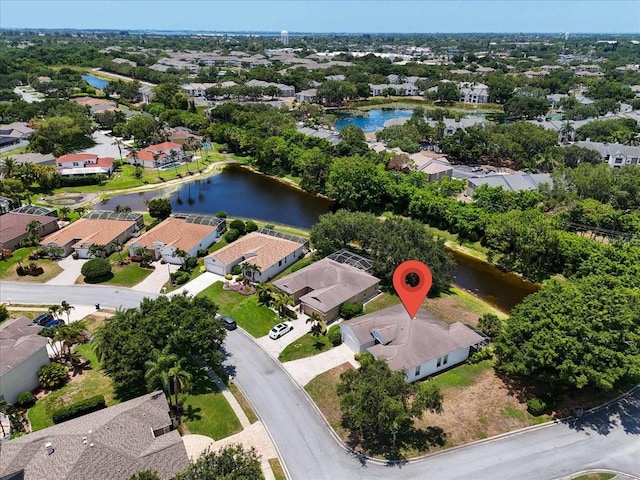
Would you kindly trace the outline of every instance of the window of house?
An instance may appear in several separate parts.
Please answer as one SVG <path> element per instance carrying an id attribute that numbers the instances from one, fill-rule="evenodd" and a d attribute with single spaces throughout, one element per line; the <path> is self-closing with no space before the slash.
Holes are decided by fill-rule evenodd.
<path id="1" fill-rule="evenodd" d="M 437 367 L 440 367 L 442 364 L 442 359 L 440 356 L 437 360 Z"/>
<path id="2" fill-rule="evenodd" d="M 282 260 L 279 260 L 279 261 L 278 265 L 281 266 L 282 264 Z"/>
<path id="3" fill-rule="evenodd" d="M 443 360 L 443 365 L 446 365 L 448 362 L 448 354 L 446 355 L 444 355 Z"/>
<path id="4" fill-rule="evenodd" d="M 421 366 L 420 365 L 415 368 L 415 376 L 421 375 L 420 374 L 420 370 Z"/>

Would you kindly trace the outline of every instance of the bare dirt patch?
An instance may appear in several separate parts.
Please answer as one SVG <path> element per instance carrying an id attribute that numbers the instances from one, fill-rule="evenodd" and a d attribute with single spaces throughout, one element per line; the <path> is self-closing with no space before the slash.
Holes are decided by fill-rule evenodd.
<path id="1" fill-rule="evenodd" d="M 423 305 L 438 318 L 445 322 L 450 323 L 458 322 L 467 323 L 476 326 L 481 315 L 468 309 L 461 303 L 459 298 L 453 295 L 448 295 L 443 297 L 433 298 L 428 298 L 424 301 Z"/>
<path id="2" fill-rule="evenodd" d="M 498 377 L 492 368 L 483 372 L 468 386 L 444 388 L 443 393 L 444 398 L 442 414 L 426 413 L 415 425 L 420 428 L 437 427 L 443 429 L 446 434 L 446 447 L 456 446 L 539 423 L 550 418 L 546 417 L 534 417 L 527 412 L 526 404 L 513 395 L 508 387 L 502 379 Z"/>

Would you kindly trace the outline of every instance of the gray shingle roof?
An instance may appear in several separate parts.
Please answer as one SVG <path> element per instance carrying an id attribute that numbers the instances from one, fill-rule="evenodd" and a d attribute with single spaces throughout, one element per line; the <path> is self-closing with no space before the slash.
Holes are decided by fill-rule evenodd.
<path id="1" fill-rule="evenodd" d="M 25 479 L 44 480 L 107 480 L 128 479 L 135 473 L 146 469 L 156 471 L 163 480 L 170 478 L 187 467 L 189 462 L 186 450 L 178 432 L 174 430 L 154 438 L 153 430 L 166 426 L 171 423 L 168 413 L 169 408 L 163 392 L 157 391 L 129 401 L 15 439 L 3 444 L 0 459 L 0 476 L 24 469 Z M 46 442 L 51 442 L 54 452 L 48 456 L 44 448 Z"/>
<path id="2" fill-rule="evenodd" d="M 527 174 L 517 173 L 508 175 L 488 175 L 484 177 L 468 179 L 468 183 L 472 186 L 477 187 L 485 184 L 491 187 L 501 187 L 505 190 L 510 191 L 533 190 L 538 188 L 543 183 L 547 183 L 551 185 L 553 182 L 550 176 L 545 174 Z"/>
<path id="3" fill-rule="evenodd" d="M 363 271 L 351 266 L 325 258 L 274 282 L 274 286 L 287 293 L 292 294 L 306 288 L 312 290 L 299 298 L 301 302 L 320 312 L 326 313 L 350 299 L 356 295 L 379 283 L 379 279 Z"/>
<path id="4" fill-rule="evenodd" d="M 0 329 L 0 374 L 5 373 L 18 364 L 28 358 L 36 352 L 47 345 L 47 338 L 38 335 L 41 327 L 32 326 L 32 321 L 26 317 L 21 317 L 5 322 Z"/>
<path id="5" fill-rule="evenodd" d="M 421 308 L 414 319 L 411 319 L 402 305 L 396 305 L 358 318 L 343 322 L 342 325 L 350 327 L 362 345 L 371 342 L 373 333 L 384 342 L 367 349 L 375 358 L 386 360 L 390 368 L 394 370 L 411 368 L 464 347 L 475 345 L 483 341 L 484 338 L 465 325 L 459 322 L 447 324 L 438 319 L 426 310 Z"/>

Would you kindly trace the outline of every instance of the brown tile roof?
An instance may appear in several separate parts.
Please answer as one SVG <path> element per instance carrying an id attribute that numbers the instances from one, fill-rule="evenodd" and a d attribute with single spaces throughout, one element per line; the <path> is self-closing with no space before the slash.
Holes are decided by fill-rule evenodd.
<path id="1" fill-rule="evenodd" d="M 32 325 L 32 321 L 26 317 L 20 317 L 9 321 L 0 326 L 0 374 L 3 374 L 24 360 L 28 358 L 34 353 L 47 345 L 48 339 L 37 334 L 43 327 L 37 327 Z"/>
<path id="2" fill-rule="evenodd" d="M 374 332 L 388 344 L 377 344 L 367 349 L 376 359 L 385 359 L 392 370 L 406 369 L 420 365 L 431 359 L 437 358 L 461 348 L 477 344 L 485 340 L 481 336 L 460 322 L 449 324 L 443 322 L 435 317 L 428 311 L 422 308 L 418 311 L 416 318 L 412 320 L 402 305 L 397 305 L 344 322 L 342 325 L 350 327 L 361 344 L 370 342 Z"/>
<path id="3" fill-rule="evenodd" d="M 162 479 L 169 479 L 189 465 L 187 453 L 179 433 L 175 430 L 156 437 L 152 431 L 170 424 L 169 408 L 163 392 L 157 391 L 152 393 L 18 438 L 2 444 L 2 455 L 0 459 L 0 477 L 24 469 L 24 479 L 45 480 L 126 480 L 136 473 L 145 470 L 156 471 Z M 47 442 L 51 442 L 54 452 L 48 456 L 44 448 Z"/>
<path id="4" fill-rule="evenodd" d="M 107 245 L 114 240 L 128 229 L 135 225 L 135 221 L 93 219 L 82 218 L 60 230 L 44 238 L 40 245 L 55 244 L 61 246 L 66 245 L 72 241 L 76 241 L 73 246 L 80 245 L 84 243 L 89 244 Z"/>
<path id="5" fill-rule="evenodd" d="M 258 266 L 263 271 L 264 271 L 301 247 L 300 243 L 257 232 L 252 232 L 240 238 L 232 243 L 209 255 L 207 258 L 214 258 L 225 265 L 229 265 L 243 259 Z"/>
<path id="6" fill-rule="evenodd" d="M 153 242 L 161 242 L 168 246 L 173 246 L 188 252 L 200 243 L 204 238 L 212 233 L 217 229 L 217 225 L 205 225 L 187 222 L 184 218 L 169 217 L 156 226 L 139 237 L 131 240 L 127 245 L 136 244 L 150 250 L 154 250 Z"/>
<path id="7" fill-rule="evenodd" d="M 0 246 L 19 237 L 26 234 L 26 227 L 29 222 L 35 220 L 39 222 L 44 226 L 57 222 L 57 218 L 48 216 L 38 215 L 32 215 L 10 212 L 0 217 Z"/>
<path id="8" fill-rule="evenodd" d="M 289 294 L 293 294 L 305 288 L 310 288 L 312 291 L 300 297 L 300 301 L 321 312 L 326 313 L 358 294 L 379 283 L 379 279 L 363 271 L 349 265 L 344 264 L 325 258 L 274 282 L 274 286 Z"/>

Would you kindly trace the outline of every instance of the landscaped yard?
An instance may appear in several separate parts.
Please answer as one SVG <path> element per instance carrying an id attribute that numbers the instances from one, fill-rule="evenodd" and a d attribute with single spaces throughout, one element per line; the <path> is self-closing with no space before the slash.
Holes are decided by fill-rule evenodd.
<path id="1" fill-rule="evenodd" d="M 233 317 L 240 326 L 253 336 L 257 338 L 266 335 L 273 326 L 282 321 L 275 313 L 266 306 L 258 304 L 258 297 L 256 294 L 246 296 L 230 290 L 223 290 L 223 282 L 216 282 L 200 293 L 198 296 L 206 296 L 215 302 L 219 307 L 219 313 Z"/>
<path id="2" fill-rule="evenodd" d="M 76 284 L 83 284 L 88 283 L 92 284 L 115 285 L 127 287 L 131 287 L 139 283 L 151 274 L 155 270 L 152 268 L 142 268 L 139 263 L 132 262 L 121 266 L 112 263 L 112 274 L 104 279 L 88 282 L 81 276 L 77 279 Z"/>
<path id="3" fill-rule="evenodd" d="M 181 397 L 184 401 L 183 429 L 189 433 L 205 435 L 216 440 L 232 435 L 242 430 L 241 424 L 227 401 L 214 383 L 205 372 L 194 363 L 188 366 L 188 370 L 192 375 L 192 387 L 190 393 Z"/>
<path id="4" fill-rule="evenodd" d="M 34 282 L 43 283 L 53 278 L 62 272 L 62 268 L 58 265 L 57 261 L 46 259 L 39 259 L 34 262 L 39 266 L 43 268 L 44 272 L 43 274 L 36 276 L 27 275 L 23 276 L 18 275 L 16 270 L 20 261 L 25 268 L 32 262 L 27 258 L 34 248 L 20 248 L 13 252 L 13 256 L 7 259 L 0 261 L 0 276 L 3 280 L 14 281 Z"/>
<path id="5" fill-rule="evenodd" d="M 327 335 L 314 336 L 310 333 L 307 333 L 290 344 L 283 350 L 279 356 L 280 362 L 285 362 L 315 355 L 328 350 L 333 346 L 329 340 Z"/>
<path id="6" fill-rule="evenodd" d="M 28 412 L 28 417 L 34 431 L 54 425 L 50 415 L 56 410 L 64 406 L 79 402 L 95 395 L 104 395 L 108 407 L 120 402 L 114 395 L 113 383 L 110 378 L 104 374 L 90 344 L 84 344 L 77 347 L 76 352 L 91 361 L 91 368 L 72 378 L 70 382 L 61 388 L 50 393 L 45 397 L 39 400 Z"/>
<path id="7" fill-rule="evenodd" d="M 346 438 L 346 431 L 340 426 L 341 420 L 341 413 L 339 403 L 339 398 L 336 392 L 336 388 L 340 380 L 341 373 L 349 369 L 353 368 L 348 362 L 319 375 L 309 382 L 304 388 L 311 397 L 327 419 L 332 428 L 344 439 Z"/>

